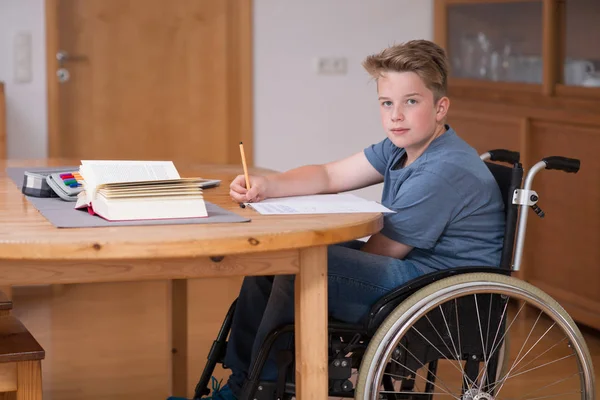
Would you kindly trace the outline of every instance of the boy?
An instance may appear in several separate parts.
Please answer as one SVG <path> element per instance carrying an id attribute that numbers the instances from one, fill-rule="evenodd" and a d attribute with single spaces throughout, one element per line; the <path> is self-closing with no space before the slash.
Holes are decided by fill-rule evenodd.
<path id="1" fill-rule="evenodd" d="M 370 237 L 368 241 L 331 246 L 328 251 L 328 299 L 330 316 L 348 322 L 357 322 L 366 316 L 371 305 L 381 297 L 409 280 L 429 272 L 452 267 L 480 265 L 498 266 L 500 258 L 504 225 L 503 201 L 495 180 L 474 149 L 462 140 L 445 122 L 450 103 L 446 95 L 448 64 L 444 51 L 433 42 L 417 40 L 388 48 L 366 59 L 362 65 L 376 81 L 382 122 L 387 138 L 345 159 L 322 165 L 303 166 L 283 173 L 266 176 L 251 176 L 251 189 L 247 191 L 244 175 L 237 176 L 230 185 L 231 198 L 238 202 L 259 201 L 272 197 L 344 192 L 383 182 L 382 204 L 396 212 L 385 215 L 383 231 Z M 225 363 L 233 371 L 227 385 L 213 395 L 213 399 L 233 399 L 240 390 L 251 364 L 268 333 L 279 326 L 293 322 L 294 294 L 293 276 L 249 277 L 244 279 L 231 330 Z M 261 380 L 276 381 L 277 369 L 273 359 L 276 350 L 290 346 L 290 340 L 280 340 L 275 346 L 261 376 Z"/>

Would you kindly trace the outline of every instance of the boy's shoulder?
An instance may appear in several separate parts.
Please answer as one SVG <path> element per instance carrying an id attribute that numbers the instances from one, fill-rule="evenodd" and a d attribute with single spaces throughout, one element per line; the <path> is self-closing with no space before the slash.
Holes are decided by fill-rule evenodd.
<path id="1" fill-rule="evenodd" d="M 451 168 L 454 163 L 456 166 L 465 165 L 469 165 L 474 163 L 481 165 L 481 160 L 476 150 L 459 136 L 452 128 L 448 127 L 448 130 L 442 135 L 434 140 L 425 151 L 421 160 L 423 167 L 443 165 Z"/>
<path id="2" fill-rule="evenodd" d="M 475 149 L 465 141 L 450 127 L 445 133 L 434 141 L 423 155 L 417 169 L 423 172 L 428 172 L 436 175 L 440 177 L 450 184 L 455 185 L 461 183 L 469 183 L 469 181 L 486 181 L 493 177 Z"/>

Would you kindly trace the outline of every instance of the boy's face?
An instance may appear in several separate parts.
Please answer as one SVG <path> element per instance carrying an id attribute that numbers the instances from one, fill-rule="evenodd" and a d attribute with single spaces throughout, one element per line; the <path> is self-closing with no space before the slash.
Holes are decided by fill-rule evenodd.
<path id="1" fill-rule="evenodd" d="M 443 122 L 446 115 L 448 104 L 448 98 L 442 98 L 435 105 L 433 92 L 427 88 L 421 78 L 415 72 L 385 72 L 383 76 L 379 77 L 377 83 L 382 123 L 388 137 L 395 145 L 406 149 L 408 157 L 414 159 L 420 155 L 435 138 L 442 134 L 445 130 Z"/>

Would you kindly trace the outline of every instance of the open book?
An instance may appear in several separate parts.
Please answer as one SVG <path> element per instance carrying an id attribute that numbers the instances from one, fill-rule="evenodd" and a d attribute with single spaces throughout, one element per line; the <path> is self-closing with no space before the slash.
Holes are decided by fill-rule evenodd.
<path id="1" fill-rule="evenodd" d="M 75 209 L 86 208 L 92 214 L 96 214 L 109 221 L 115 221 L 206 217 L 207 213 L 201 188 L 218 185 L 219 181 L 199 178 L 181 178 L 173 163 L 169 161 L 99 161 L 83 160 L 79 171 L 83 181 L 83 191 L 79 193 Z"/>
<path id="2" fill-rule="evenodd" d="M 323 214 L 346 213 L 392 213 L 395 212 L 382 205 L 374 201 L 367 200 L 349 193 L 343 193 L 341 194 L 326 194 L 288 197 L 268 199 L 257 203 L 243 203 L 248 207 L 253 208 L 261 214 L 267 215 L 288 214 Z"/>

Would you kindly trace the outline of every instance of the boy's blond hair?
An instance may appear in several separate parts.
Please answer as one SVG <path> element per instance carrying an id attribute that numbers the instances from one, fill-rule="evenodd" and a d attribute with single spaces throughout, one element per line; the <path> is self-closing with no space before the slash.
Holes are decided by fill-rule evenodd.
<path id="1" fill-rule="evenodd" d="M 415 72 L 423 81 L 427 88 L 433 92 L 435 104 L 441 98 L 445 96 L 447 91 L 448 61 L 445 51 L 439 45 L 427 40 L 413 40 L 405 43 L 386 48 L 379 53 L 367 57 L 363 62 L 363 66 L 371 76 L 377 79 L 385 72 Z"/>

